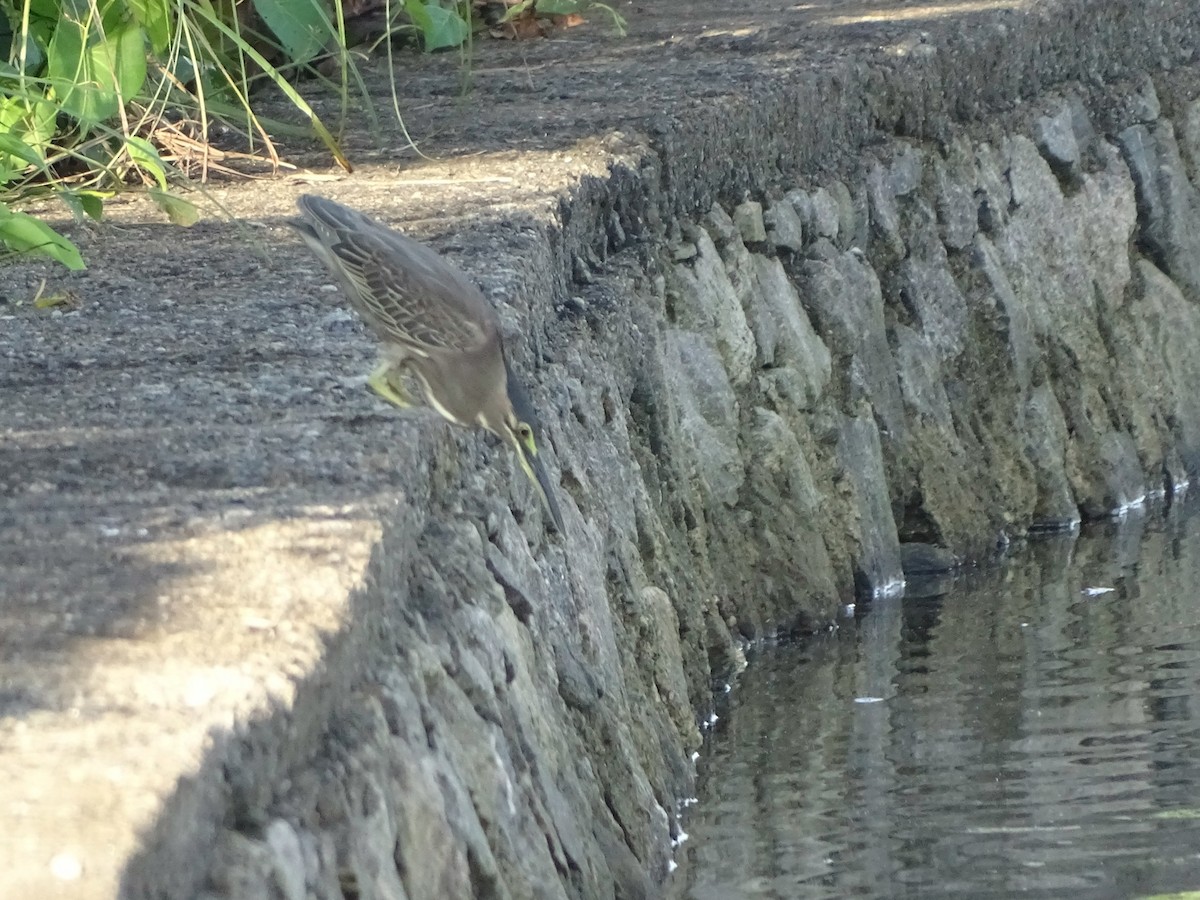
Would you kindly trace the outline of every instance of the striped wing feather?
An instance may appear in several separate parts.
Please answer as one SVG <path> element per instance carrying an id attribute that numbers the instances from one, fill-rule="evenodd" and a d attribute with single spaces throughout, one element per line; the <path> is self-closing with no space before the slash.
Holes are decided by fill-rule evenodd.
<path id="1" fill-rule="evenodd" d="M 301 228 L 306 238 L 317 238 L 327 251 L 321 255 L 339 271 L 348 289 L 351 303 L 385 340 L 399 343 L 420 354 L 428 350 L 469 350 L 477 348 L 498 333 L 498 321 L 494 310 L 467 276 L 429 247 L 404 236 L 345 206 L 308 194 L 299 200 L 312 234 Z"/>

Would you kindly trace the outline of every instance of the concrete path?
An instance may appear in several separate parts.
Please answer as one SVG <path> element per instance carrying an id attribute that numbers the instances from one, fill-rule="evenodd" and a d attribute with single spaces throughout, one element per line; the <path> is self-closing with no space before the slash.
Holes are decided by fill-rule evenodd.
<path id="1" fill-rule="evenodd" d="M 671 217 L 801 174 L 847 166 L 878 131 L 936 139 L 942 126 L 958 119 L 981 128 L 1021 99 L 1066 79 L 1113 78 L 1182 64 L 1200 39 L 1200 14 L 1193 3 L 1134 0 L 1003 0 L 972 2 L 672 2 L 618 6 L 629 22 L 628 37 L 612 35 L 602 18 L 545 42 L 476 45 L 470 94 L 456 100 L 459 69 L 453 55 L 414 59 L 402 86 L 408 128 L 437 161 L 416 160 L 391 130 L 381 155 L 363 131 L 348 140 L 360 172 L 343 179 L 309 147 L 284 148 L 328 181 L 281 177 L 212 189 L 239 222 L 211 218 L 187 232 L 169 228 L 141 201 L 114 201 L 109 224 L 74 229 L 91 268 L 77 278 L 36 264 L 7 266 L 0 278 L 0 899 L 190 897 L 206 889 L 237 897 L 236 885 L 213 885 L 214 858 L 223 828 L 265 825 L 241 806 L 268 808 L 327 739 L 332 715 L 387 652 L 389 600 L 429 548 L 417 539 L 438 521 L 483 523 L 490 535 L 518 534 L 548 581 L 583 588 L 605 580 L 604 546 L 590 544 L 574 503 L 565 539 L 546 533 L 535 498 L 501 449 L 428 413 L 397 415 L 362 388 L 374 345 L 333 294 L 328 278 L 282 225 L 300 191 L 319 191 L 407 225 L 461 262 L 503 308 L 518 368 L 537 374 L 550 353 L 568 359 L 571 345 L 553 337 L 562 299 L 600 270 L 615 224 L 610 200 L 654 174 L 659 194 L 642 219 L 649 237 L 669 232 Z M 71 299 L 50 311 L 30 303 L 41 280 Z M 532 373 L 535 396 L 550 406 L 553 386 Z M 555 428 L 559 457 L 568 452 L 568 432 Z M 580 627 L 564 610 L 560 625 Z"/>

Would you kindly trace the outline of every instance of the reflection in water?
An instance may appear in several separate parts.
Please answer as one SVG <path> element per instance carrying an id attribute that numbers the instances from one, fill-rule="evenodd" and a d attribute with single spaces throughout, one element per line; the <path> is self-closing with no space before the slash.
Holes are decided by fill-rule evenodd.
<path id="1" fill-rule="evenodd" d="M 1200 888 L 1200 519 L 1187 508 L 1085 536 L 1038 541 L 999 571 L 937 599 L 877 601 L 858 621 L 802 645 L 764 651 L 741 678 L 701 758 L 700 803 L 688 810 L 670 897 L 700 900 L 739 898 L 954 897 L 1130 897 Z"/>

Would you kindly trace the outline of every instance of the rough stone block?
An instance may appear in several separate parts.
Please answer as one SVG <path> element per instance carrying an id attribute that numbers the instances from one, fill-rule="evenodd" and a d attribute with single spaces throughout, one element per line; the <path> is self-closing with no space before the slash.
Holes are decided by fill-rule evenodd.
<path id="1" fill-rule="evenodd" d="M 670 597 L 664 590 L 655 586 L 646 586 L 641 592 L 646 632 L 644 643 L 646 652 L 650 659 L 657 694 L 678 734 L 682 744 L 688 747 L 699 747 L 701 740 L 682 662 L 683 654 L 679 638 L 679 620 Z"/>
<path id="2" fill-rule="evenodd" d="M 776 259 L 755 255 L 753 259 L 756 288 L 750 295 L 747 306 L 759 351 L 759 364 L 765 367 L 787 366 L 801 373 L 804 381 L 805 408 L 811 406 L 823 393 L 831 377 L 831 358 L 828 350 L 814 330 L 795 290 L 780 262 Z"/>
<path id="3" fill-rule="evenodd" d="M 735 504 L 745 476 L 738 448 L 738 419 L 734 392 L 719 355 L 702 336 L 672 328 L 666 336 L 663 358 L 665 386 L 669 400 L 675 409 L 680 434 L 693 471 L 709 494 L 730 507 Z"/>
<path id="4" fill-rule="evenodd" d="M 277 819 L 269 824 L 265 832 L 266 843 L 270 849 L 276 882 L 285 900 L 305 900 L 307 893 L 305 861 L 300 839 L 292 825 L 285 820 Z"/>
<path id="5" fill-rule="evenodd" d="M 756 201 L 747 200 L 737 206 L 733 214 L 733 221 L 744 243 L 761 243 L 766 241 L 767 235 L 764 221 L 762 204 Z"/>
<path id="6" fill-rule="evenodd" d="M 894 595 L 902 592 L 905 582 L 901 564 L 899 542 L 890 505 L 888 485 L 883 463 L 878 431 L 871 419 L 844 417 L 838 433 L 837 454 L 838 461 L 852 489 L 853 500 L 857 514 L 854 527 L 858 550 L 855 556 L 855 591 L 861 596 L 877 597 Z"/>
<path id="7" fill-rule="evenodd" d="M 1097 298 L 1107 311 L 1124 305 L 1131 276 L 1129 246 L 1138 226 L 1134 185 L 1117 149 L 1110 144 L 1102 143 L 1095 148 L 1094 159 L 1097 168 L 1086 175 L 1075 192 L 1065 198 L 1062 227 L 1073 235 L 1071 239 L 1079 249 L 1073 253 L 1091 281 Z"/>
<path id="8" fill-rule="evenodd" d="M 812 450 L 806 450 L 798 436 L 802 430 L 794 421 L 761 407 L 754 409 L 746 435 L 748 493 L 756 498 L 761 510 L 756 516 L 754 527 L 760 558 L 755 568 L 761 590 L 783 594 L 796 590 L 822 598 L 822 602 L 834 602 L 837 596 L 837 580 L 822 533 L 822 524 L 829 513 L 822 513 L 825 500 L 809 462 Z"/>
<path id="9" fill-rule="evenodd" d="M 894 352 L 901 389 L 907 405 L 918 414 L 946 430 L 952 430 L 953 424 L 949 401 L 943 385 L 943 374 L 939 359 L 939 354 L 930 340 L 904 325 L 896 325 L 893 330 Z"/>
<path id="10" fill-rule="evenodd" d="M 888 172 L 888 184 L 895 197 L 906 197 L 919 190 L 924 174 L 924 155 L 919 149 L 908 144 L 902 144 L 892 159 Z"/>
<path id="11" fill-rule="evenodd" d="M 817 188 L 811 195 L 811 207 L 812 221 L 809 230 L 814 234 L 832 241 L 837 241 L 842 221 L 842 207 L 840 197 L 843 193 L 846 206 L 850 205 L 849 191 L 839 181 L 840 191 L 835 190 L 834 194 L 822 187 Z"/>
<path id="12" fill-rule="evenodd" d="M 865 397 L 892 435 L 898 438 L 904 433 L 904 412 L 894 361 L 887 341 L 882 294 L 874 272 L 855 253 L 835 253 L 828 259 L 807 259 L 801 269 L 800 295 L 842 372 L 852 402 Z"/>
<path id="13" fill-rule="evenodd" d="M 1185 165 L 1185 170 L 1194 187 L 1200 190 L 1200 99 L 1196 99 L 1186 105 L 1179 123 L 1179 142 L 1181 154 Z"/>
<path id="14" fill-rule="evenodd" d="M 1060 405 L 1049 385 L 1043 384 L 1035 388 L 1029 395 L 1024 408 L 1023 437 L 1025 452 L 1034 469 L 1037 486 L 1037 497 L 1033 515 L 1032 528 L 1059 530 L 1077 525 L 1080 520 L 1079 510 L 1065 467 L 1065 456 L 1068 439 L 1067 424 Z"/>
<path id="15" fill-rule="evenodd" d="M 990 234 L 994 234 L 1006 224 L 1010 205 L 1013 199 L 1007 175 L 1009 164 L 1006 154 L 987 144 L 976 147 L 975 158 L 976 182 L 974 196 L 977 204 L 979 228 Z"/>
<path id="16" fill-rule="evenodd" d="M 738 234 L 737 226 L 725 209 L 718 204 L 714 204 L 703 218 L 702 225 L 708 232 L 712 240 L 718 245 L 722 245 L 731 240 Z"/>
<path id="17" fill-rule="evenodd" d="M 1149 124 L 1158 121 L 1161 114 L 1161 104 L 1153 81 L 1149 74 L 1143 73 L 1138 77 L 1137 89 L 1125 97 L 1125 109 L 1128 120 L 1133 123 Z"/>
<path id="18" fill-rule="evenodd" d="M 963 176 L 966 165 L 961 164 L 956 168 L 952 162 L 935 159 L 933 166 L 936 195 L 936 208 L 939 232 L 946 247 L 953 250 L 962 250 L 970 246 L 978 227 L 979 211 L 972 184 Z"/>
<path id="19" fill-rule="evenodd" d="M 967 338 L 968 316 L 967 303 L 947 266 L 943 250 L 940 258 L 929 260 L 911 256 L 900 264 L 895 278 L 904 303 L 919 324 L 923 333 L 944 360 L 952 359 L 962 352 Z"/>
<path id="20" fill-rule="evenodd" d="M 785 200 L 773 204 L 766 209 L 764 216 L 770 238 L 775 245 L 797 253 L 804 248 L 804 232 L 802 218 L 797 212 L 794 204 Z"/>
<path id="21" fill-rule="evenodd" d="M 970 299 L 979 310 L 981 316 L 1006 344 L 1007 358 L 1013 369 L 1014 386 L 1022 393 L 1028 390 L 1039 362 L 1039 350 L 1036 343 L 1034 325 L 1028 309 L 1018 296 L 1005 270 L 1000 253 L 987 238 L 980 234 L 976 238 L 971 257 L 971 264 L 981 277 L 980 287 L 970 295 Z"/>
<path id="22" fill-rule="evenodd" d="M 1187 178 L 1182 157 L 1170 121 L 1165 121 L 1151 128 L 1143 125 L 1134 126 L 1119 134 L 1120 148 L 1132 174 L 1136 191 L 1139 220 L 1138 240 L 1144 252 L 1179 285 L 1189 299 L 1200 303 L 1200 192 Z"/>
<path id="23" fill-rule="evenodd" d="M 831 192 L 837 201 L 839 214 L 839 224 L 836 242 L 838 247 L 843 250 L 858 248 L 865 251 L 870 240 L 871 222 L 868 188 L 866 184 L 858 184 L 853 192 L 843 182 L 834 182 L 830 187 Z"/>
<path id="24" fill-rule="evenodd" d="M 1194 388 L 1200 384 L 1200 355 L 1195 351 L 1200 344 L 1200 320 L 1195 305 L 1187 300 L 1173 281 L 1149 261 L 1142 259 L 1136 263 L 1133 284 L 1134 301 L 1131 305 L 1139 315 L 1118 318 L 1114 323 L 1130 348 L 1139 348 L 1147 370 L 1146 382 L 1162 386 L 1151 401 L 1161 412 L 1161 420 L 1169 423 L 1169 432 L 1163 436 L 1167 459 L 1174 457 L 1181 460 L 1185 469 L 1193 473 L 1200 471 L 1200 391 Z M 1144 404 L 1148 398 L 1144 390 L 1136 390 Z"/>
<path id="25" fill-rule="evenodd" d="M 905 257 L 906 249 L 904 238 L 901 232 L 900 216 L 888 174 L 881 164 L 876 163 L 867 175 L 866 183 L 870 222 L 870 257 L 874 265 L 881 270 L 892 267 Z"/>
<path id="26" fill-rule="evenodd" d="M 709 334 L 719 350 L 734 384 L 743 384 L 751 378 L 756 354 L 755 341 L 738 293 L 730 279 L 725 263 L 713 242 L 703 230 L 696 230 L 698 255 L 691 265 L 673 266 L 668 273 L 667 296 L 674 315 L 674 320 L 680 327 Z"/>
<path id="27" fill-rule="evenodd" d="M 1076 138 L 1073 115 L 1071 109 L 1065 105 L 1053 116 L 1041 116 L 1034 123 L 1034 138 L 1039 150 L 1059 178 L 1068 184 L 1077 181 L 1080 176 L 1081 153 Z"/>

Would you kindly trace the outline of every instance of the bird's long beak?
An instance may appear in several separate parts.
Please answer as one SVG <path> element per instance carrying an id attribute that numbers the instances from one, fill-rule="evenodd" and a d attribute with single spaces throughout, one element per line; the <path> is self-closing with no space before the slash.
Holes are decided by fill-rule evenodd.
<path id="1" fill-rule="evenodd" d="M 525 446 L 516 435 L 510 434 L 509 441 L 515 449 L 522 468 L 537 490 L 543 504 L 553 520 L 556 530 L 561 534 L 566 534 L 561 514 L 552 485 L 537 453 Z"/>

